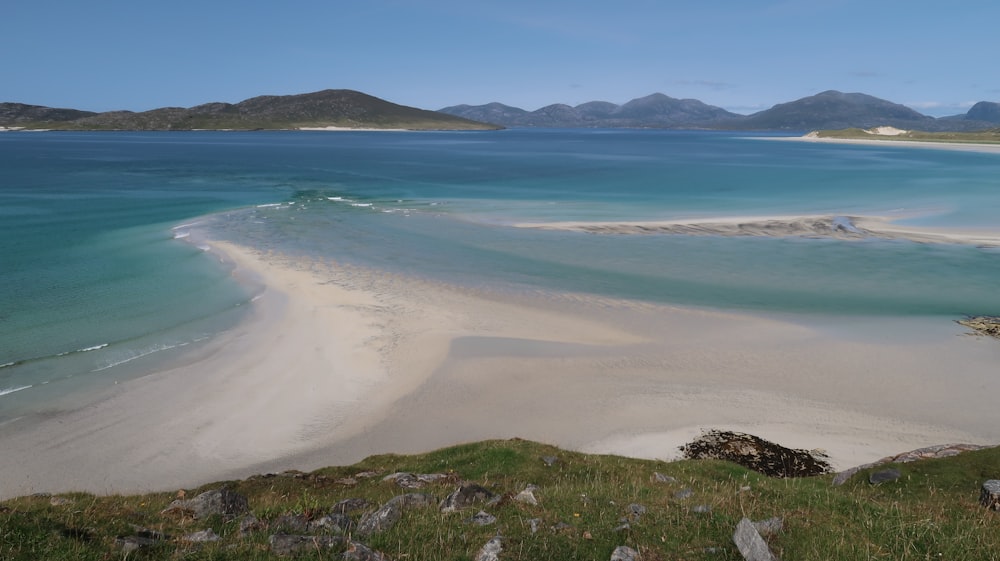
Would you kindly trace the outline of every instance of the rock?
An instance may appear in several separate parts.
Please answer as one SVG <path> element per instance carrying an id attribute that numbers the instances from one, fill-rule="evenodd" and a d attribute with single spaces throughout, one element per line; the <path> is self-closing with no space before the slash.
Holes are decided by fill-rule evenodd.
<path id="1" fill-rule="evenodd" d="M 557 463 L 558 462 L 558 458 L 554 456 L 542 456 L 541 459 L 546 466 L 550 467 Z"/>
<path id="2" fill-rule="evenodd" d="M 778 561 L 760 534 L 749 519 L 743 517 L 737 526 L 733 536 L 733 540 L 741 554 L 746 561 Z"/>
<path id="3" fill-rule="evenodd" d="M 325 531 L 331 533 L 342 534 L 347 532 L 353 527 L 353 523 L 350 518 L 346 514 L 333 513 L 308 522 L 308 527 L 310 531 Z"/>
<path id="4" fill-rule="evenodd" d="M 244 496 L 224 488 L 202 493 L 192 499 L 181 499 L 173 501 L 162 513 L 171 514 L 189 515 L 196 519 L 201 519 L 214 515 L 220 515 L 226 518 L 233 518 L 249 511 L 248 501 Z"/>
<path id="5" fill-rule="evenodd" d="M 537 497 L 534 495 L 534 491 L 538 489 L 538 487 L 530 483 L 526 488 L 514 496 L 513 500 L 534 506 L 538 505 Z"/>
<path id="6" fill-rule="evenodd" d="M 986 316 L 973 316 L 956 322 L 962 325 L 971 328 L 980 334 L 1000 338 L 1000 317 Z"/>
<path id="7" fill-rule="evenodd" d="M 459 486 L 454 492 L 449 495 L 441 502 L 440 507 L 441 512 L 454 512 L 469 507 L 478 502 L 485 502 L 495 497 L 494 493 L 477 484 L 471 483 Z"/>
<path id="8" fill-rule="evenodd" d="M 478 513 L 469 519 L 466 520 L 466 522 L 471 523 L 475 525 L 484 526 L 493 524 L 497 522 L 497 518 L 494 516 L 484 511 L 479 511 Z"/>
<path id="9" fill-rule="evenodd" d="M 639 553 L 635 550 L 627 546 L 617 546 L 610 556 L 610 561 L 640 561 Z"/>
<path id="10" fill-rule="evenodd" d="M 475 561 L 499 561 L 499 555 L 502 549 L 502 539 L 500 536 L 496 536 L 488 541 L 477 553 L 475 557 Z"/>
<path id="11" fill-rule="evenodd" d="M 338 502 L 332 507 L 331 512 L 337 514 L 347 514 L 368 508 L 371 504 L 368 500 L 361 498 L 350 498 Z"/>
<path id="12" fill-rule="evenodd" d="M 239 534 L 244 537 L 256 531 L 260 531 L 266 528 L 266 524 L 263 523 L 252 514 L 247 514 L 240 520 L 239 529 Z"/>
<path id="13" fill-rule="evenodd" d="M 716 459 L 730 461 L 772 477 L 799 477 L 819 475 L 831 472 L 831 467 L 824 454 L 814 451 L 787 448 L 752 435 L 729 431 L 714 430 L 705 433 L 692 442 L 681 447 L 682 454 L 689 459 Z"/>
<path id="14" fill-rule="evenodd" d="M 430 495 L 413 493 L 394 497 L 374 512 L 364 516 L 358 524 L 356 532 L 360 535 L 365 536 L 391 528 L 401 518 L 403 510 L 410 508 L 436 506 L 437 502 L 436 498 Z"/>
<path id="15" fill-rule="evenodd" d="M 767 536 L 774 535 L 782 531 L 783 527 L 783 519 L 780 517 L 773 517 L 766 520 L 752 522 L 755 528 L 762 536 Z"/>
<path id="16" fill-rule="evenodd" d="M 640 504 L 632 503 L 627 506 L 627 515 L 630 519 L 635 520 L 647 512 L 646 507 Z"/>
<path id="17" fill-rule="evenodd" d="M 270 530 L 278 534 L 303 534 L 309 532 L 309 522 L 305 515 L 288 514 L 284 514 L 273 520 L 269 525 Z"/>
<path id="18" fill-rule="evenodd" d="M 212 528 L 185 535 L 181 539 L 184 541 L 196 543 L 203 543 L 219 541 L 222 538 L 216 534 Z"/>
<path id="19" fill-rule="evenodd" d="M 402 488 L 417 489 L 424 487 L 426 484 L 443 482 L 454 479 L 454 476 L 446 474 L 415 474 L 404 472 L 397 472 L 384 477 L 383 482 L 393 482 Z"/>
<path id="20" fill-rule="evenodd" d="M 528 521 L 532 534 L 536 534 L 538 530 L 542 521 L 540 518 L 533 518 Z"/>
<path id="21" fill-rule="evenodd" d="M 690 488 L 686 488 L 678 491 L 674 494 L 674 497 L 679 500 L 682 500 L 690 498 L 693 496 L 693 492 Z"/>
<path id="22" fill-rule="evenodd" d="M 364 544 L 353 541 L 349 541 L 346 550 L 340 559 L 347 561 L 389 561 L 389 558 L 383 553 L 379 551 L 373 550 Z"/>
<path id="23" fill-rule="evenodd" d="M 119 536 L 115 541 L 116 545 L 122 548 L 122 551 L 127 554 L 142 548 L 147 548 L 164 542 L 170 539 L 169 535 L 157 531 L 135 526 L 132 527 L 136 534 L 131 536 Z"/>
<path id="24" fill-rule="evenodd" d="M 73 501 L 64 497 L 52 496 L 49 501 L 51 506 L 62 506 L 69 505 L 73 504 Z"/>
<path id="25" fill-rule="evenodd" d="M 667 484 L 676 482 L 675 478 L 655 471 L 651 479 L 653 482 Z"/>
<path id="26" fill-rule="evenodd" d="M 711 513 L 712 509 L 711 505 L 697 505 L 692 508 L 692 512 L 699 514 L 706 514 Z"/>
<path id="27" fill-rule="evenodd" d="M 902 476 L 901 472 L 897 469 L 891 468 L 888 469 L 877 471 L 870 474 L 869 478 L 869 482 L 874 485 L 880 484 L 897 480 Z"/>
<path id="28" fill-rule="evenodd" d="M 618 525 L 620 526 L 615 527 L 613 531 L 617 532 L 621 532 L 630 530 L 632 528 L 631 527 L 630 523 L 626 522 L 625 523 Z"/>
<path id="29" fill-rule="evenodd" d="M 345 538 L 338 536 L 316 536 L 296 535 L 277 534 L 269 536 L 269 543 L 271 551 L 277 555 L 290 555 L 298 552 L 307 550 L 311 551 L 319 549 L 327 549 L 339 547 L 345 543 Z"/>
<path id="30" fill-rule="evenodd" d="M 991 510 L 1000 510 L 1000 480 L 988 480 L 981 486 L 981 493 L 979 501 L 981 505 Z"/>
<path id="31" fill-rule="evenodd" d="M 952 457 L 965 452 L 979 450 L 987 448 L 986 446 L 969 444 L 946 444 L 922 448 L 881 459 L 875 462 L 848 469 L 837 474 L 833 480 L 833 486 L 840 486 L 860 471 L 890 463 L 907 463 L 924 459 L 928 459 Z"/>
<path id="32" fill-rule="evenodd" d="M 560 532 L 574 528 L 571 525 L 563 521 L 559 521 L 550 528 L 554 532 Z"/>

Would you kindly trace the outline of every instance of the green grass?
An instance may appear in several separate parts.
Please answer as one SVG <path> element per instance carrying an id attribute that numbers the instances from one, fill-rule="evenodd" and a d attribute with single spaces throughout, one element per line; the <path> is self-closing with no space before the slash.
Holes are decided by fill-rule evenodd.
<path id="1" fill-rule="evenodd" d="M 925 142 L 943 142 L 989 144 L 994 143 L 1000 143 L 1000 128 L 971 132 L 934 132 L 912 131 L 896 136 L 883 136 L 868 133 L 858 127 L 839 130 L 824 130 L 817 133 L 820 138 L 858 139 L 873 140 L 895 140 Z"/>
<path id="2" fill-rule="evenodd" d="M 382 481 L 382 476 L 398 471 L 453 474 L 457 479 L 478 483 L 500 494 L 514 495 L 530 483 L 539 486 L 537 507 L 510 500 L 445 515 L 434 509 L 409 510 L 393 529 L 361 541 L 397 560 L 470 560 L 482 545 L 499 532 L 505 538 L 501 560 L 607 560 L 615 546 L 627 545 L 643 552 L 645 561 L 686 560 L 732 560 L 741 558 L 731 540 L 732 531 L 743 516 L 756 520 L 784 517 L 784 531 L 767 539 L 774 553 L 785 560 L 1000 560 L 1000 515 L 978 505 L 979 488 L 985 479 L 1000 478 L 1000 449 L 980 450 L 951 458 L 897 465 L 903 474 L 899 481 L 872 487 L 863 471 L 839 488 L 831 485 L 832 475 L 800 479 L 772 479 L 730 463 L 715 461 L 656 462 L 570 452 L 528 441 L 510 440 L 466 444 L 415 456 L 382 455 L 369 458 L 354 466 L 324 468 L 306 476 L 277 475 L 227 483 L 232 489 L 247 496 L 254 516 L 269 521 L 285 513 L 323 513 L 339 500 L 360 496 L 377 505 L 407 491 Z M 136 496 L 59 495 L 71 502 L 54 507 L 49 497 L 26 497 L 0 503 L 0 560 L 107 560 L 124 558 L 114 537 L 134 534 L 133 525 L 163 532 L 175 537 L 151 549 L 130 553 L 129 559 L 257 560 L 275 558 L 267 546 L 268 530 L 240 537 L 239 521 L 178 519 L 161 513 L 174 498 L 174 492 Z M 185 544 L 176 537 L 210 527 L 224 539 L 212 544 Z M 497 525 L 478 527 L 464 521 L 481 508 L 498 517 Z M 633 502 L 648 509 L 628 530 L 617 530 Z M 454 482 L 431 485 L 419 490 L 443 498 L 457 486 Z M 376 471 L 380 476 L 356 479 L 356 486 L 338 481 L 365 471 Z M 331 552 L 311 551 L 296 557 L 303 559 L 331 559 Z M 670 475 L 678 481 L 668 484 L 652 482 L 654 471 Z M 222 485 L 215 484 L 187 490 L 187 497 Z M 683 488 L 692 489 L 693 497 L 680 500 L 674 495 Z M 529 519 L 541 519 L 541 530 L 532 535 Z M 710 505 L 711 513 L 694 513 L 695 505 Z M 542 456 L 557 456 L 556 464 L 547 467 Z M 561 521 L 569 527 L 558 531 L 550 529 Z"/>

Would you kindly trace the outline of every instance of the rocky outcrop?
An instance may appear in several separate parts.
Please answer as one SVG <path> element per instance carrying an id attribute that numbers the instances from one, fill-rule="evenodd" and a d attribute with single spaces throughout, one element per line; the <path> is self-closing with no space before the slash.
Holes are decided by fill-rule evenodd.
<path id="1" fill-rule="evenodd" d="M 225 488 L 222 488 L 202 493 L 192 499 L 179 499 L 174 501 L 164 510 L 164 514 L 184 516 L 189 516 L 195 519 L 203 519 L 213 515 L 219 515 L 225 518 L 234 518 L 249 511 L 249 507 L 246 497 Z"/>
<path id="2" fill-rule="evenodd" d="M 820 475 L 831 472 L 831 467 L 825 456 L 819 452 L 787 448 L 752 435 L 737 432 L 712 430 L 707 432 L 692 442 L 681 447 L 682 454 L 688 459 L 716 459 L 730 461 L 772 477 L 800 477 Z"/>
<path id="3" fill-rule="evenodd" d="M 962 320 L 958 320 L 959 324 L 973 329 L 976 333 L 993 337 L 1000 338 L 1000 317 L 992 316 L 972 316 Z"/>
<path id="4" fill-rule="evenodd" d="M 979 501 L 981 505 L 991 510 L 1000 510 L 1000 480 L 988 480 L 982 485 L 980 497 Z"/>
<path id="5" fill-rule="evenodd" d="M 883 458 L 875 462 L 854 467 L 837 473 L 833 480 L 833 486 L 839 486 L 846 482 L 858 472 L 885 464 L 896 463 L 907 463 L 920 460 L 952 457 L 965 452 L 983 449 L 987 446 L 968 444 L 946 444 L 922 448 Z"/>

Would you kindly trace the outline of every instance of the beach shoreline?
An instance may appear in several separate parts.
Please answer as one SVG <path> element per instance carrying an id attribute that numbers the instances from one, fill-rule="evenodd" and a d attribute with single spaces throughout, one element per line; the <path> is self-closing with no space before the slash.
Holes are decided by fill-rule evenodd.
<path id="1" fill-rule="evenodd" d="M 810 133 L 805 135 L 792 137 L 780 136 L 772 136 L 752 137 L 757 139 L 773 141 L 808 142 L 817 143 L 877 146 L 905 147 L 944 150 L 974 152 L 981 153 L 1000 154 L 1000 144 L 931 141 L 915 140 L 897 140 L 886 138 L 857 139 L 820 137 Z"/>
<path id="2" fill-rule="evenodd" d="M 121 384 L 93 404 L 1 426 L 0 499 L 38 492 L 130 493 L 172 490 L 266 472 L 350 464 L 376 453 L 416 453 L 475 440 L 519 437 L 584 451 L 669 460 L 701 430 L 719 428 L 746 431 L 786 446 L 825 450 L 840 470 L 914 448 L 951 442 L 1000 443 L 1000 416 L 990 399 L 1000 384 L 993 375 L 1000 351 L 997 341 L 965 336 L 965 329 L 940 318 L 917 330 L 912 319 L 886 320 L 886 325 L 853 336 L 820 327 L 816 322 L 655 304 L 570 293 L 504 293 L 470 289 L 312 259 L 264 253 L 229 243 L 207 241 L 211 251 L 241 275 L 265 286 L 247 320 L 172 368 Z"/>

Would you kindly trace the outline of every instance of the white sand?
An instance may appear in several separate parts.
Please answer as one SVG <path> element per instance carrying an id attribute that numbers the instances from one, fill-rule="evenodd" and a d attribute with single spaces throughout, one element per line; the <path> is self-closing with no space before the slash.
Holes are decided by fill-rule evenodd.
<path id="1" fill-rule="evenodd" d="M 668 459 L 702 428 L 730 428 L 750 432 L 788 446 L 826 449 L 842 469 L 918 447 L 957 441 L 984 444 L 1000 443 L 1000 408 L 995 408 L 1000 341 L 964 335 L 964 329 L 950 322 L 839 319 L 817 327 L 777 319 L 685 309 L 570 294 L 482 294 L 410 279 L 252 253 L 239 247 L 213 243 L 238 265 L 237 274 L 255 273 L 267 287 L 250 320 L 176 368 L 115 386 L 113 393 L 80 409 L 0 426 L 0 499 L 38 491 L 132 492 L 175 489 L 254 473 L 352 463 L 374 453 L 417 452 L 478 439 L 521 437 L 582 450 Z"/>
<path id="2" fill-rule="evenodd" d="M 877 138 L 867 139 L 821 138 L 813 132 L 803 136 L 789 137 L 752 137 L 760 140 L 806 142 L 841 144 L 851 144 L 916 148 L 991 153 L 1000 154 L 1000 144 L 926 141 L 916 140 L 893 140 Z"/>

